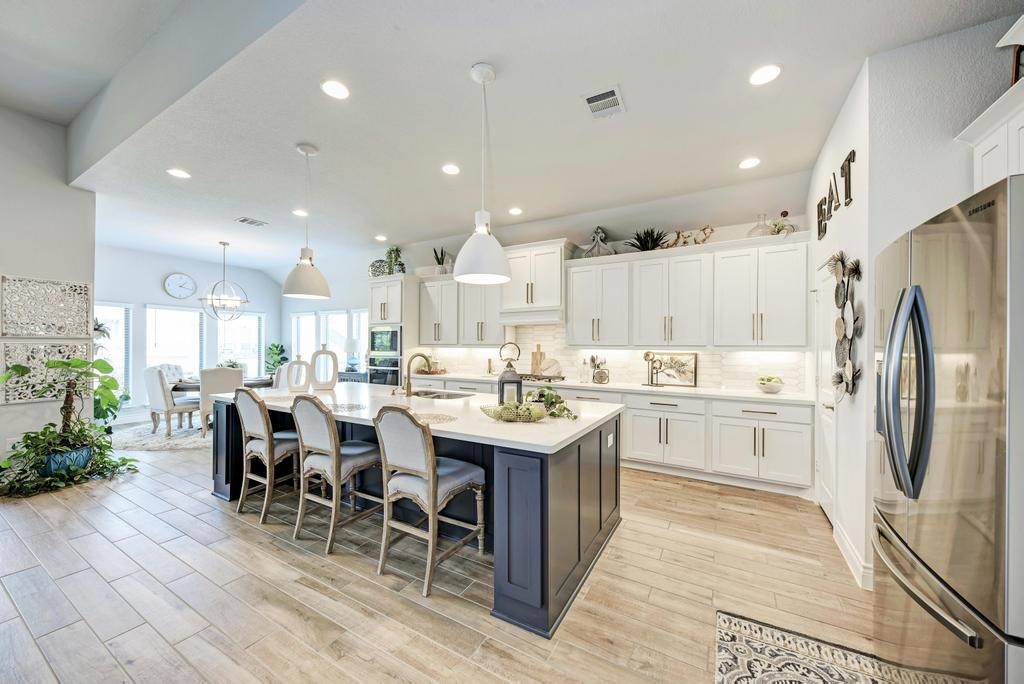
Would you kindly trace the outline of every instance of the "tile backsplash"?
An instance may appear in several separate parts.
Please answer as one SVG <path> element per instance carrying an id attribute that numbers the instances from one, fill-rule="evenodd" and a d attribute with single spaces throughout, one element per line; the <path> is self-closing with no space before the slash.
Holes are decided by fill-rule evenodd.
<path id="1" fill-rule="evenodd" d="M 731 351 L 698 349 L 697 384 L 701 387 L 735 389 L 753 389 L 758 374 L 774 374 L 783 378 L 787 391 L 803 392 L 808 390 L 808 378 L 813 378 L 812 356 L 809 352 L 745 350 Z M 562 366 L 562 372 L 568 380 L 578 381 L 580 372 L 580 361 L 593 355 L 606 358 L 612 382 L 643 383 L 646 379 L 646 363 L 642 360 L 644 349 L 570 348 L 566 343 L 566 327 L 561 324 L 548 325 L 524 325 L 507 329 L 509 340 L 517 343 L 522 350 L 521 360 L 515 365 L 520 372 L 529 372 L 530 354 L 538 343 L 548 358 L 556 358 Z M 491 359 L 496 372 L 501 371 L 496 348 L 480 348 L 421 347 L 412 351 L 422 351 L 438 361 L 452 374 L 485 374 L 487 369 L 487 360 Z"/>

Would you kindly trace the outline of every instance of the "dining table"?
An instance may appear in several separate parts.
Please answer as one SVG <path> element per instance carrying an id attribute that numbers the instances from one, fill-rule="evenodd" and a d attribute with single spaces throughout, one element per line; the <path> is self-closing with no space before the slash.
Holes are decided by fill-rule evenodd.
<path id="1" fill-rule="evenodd" d="M 170 388 L 172 392 L 196 392 L 200 391 L 200 382 L 198 378 L 187 378 L 172 383 Z M 273 386 L 273 378 L 270 376 L 259 376 L 257 377 L 247 378 L 243 379 L 243 386 L 249 388 L 269 388 Z"/>

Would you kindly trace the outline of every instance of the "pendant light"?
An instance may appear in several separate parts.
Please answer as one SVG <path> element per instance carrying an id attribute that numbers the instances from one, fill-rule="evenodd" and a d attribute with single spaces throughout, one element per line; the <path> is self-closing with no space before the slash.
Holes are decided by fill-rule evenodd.
<path id="1" fill-rule="evenodd" d="M 228 322 L 237 319 L 243 312 L 249 301 L 243 288 L 235 282 L 227 280 L 226 273 L 226 250 L 229 245 L 229 242 L 222 241 L 218 243 L 222 246 L 222 279 L 212 284 L 207 292 L 200 300 L 204 313 L 222 321 Z"/>
<path id="2" fill-rule="evenodd" d="M 478 63 L 471 67 L 470 74 L 473 81 L 481 85 L 482 106 L 481 115 L 481 209 L 475 213 L 475 231 L 464 244 L 459 252 L 454 267 L 454 279 L 459 282 L 484 285 L 501 284 L 511 281 L 508 260 L 501 245 L 490 231 L 490 214 L 485 207 L 485 198 L 488 140 L 488 122 L 486 92 L 486 87 L 495 80 L 495 70 L 490 64 Z"/>
<path id="3" fill-rule="evenodd" d="M 283 296 L 290 298 L 303 299 L 325 299 L 330 298 L 330 289 L 325 277 L 315 266 L 313 262 L 313 251 L 309 246 L 309 218 L 311 187 L 310 157 L 318 154 L 318 148 L 309 143 L 297 143 L 296 150 L 305 157 L 307 183 L 306 188 L 305 245 L 300 251 L 300 257 L 296 265 L 286 278 L 283 288 Z"/>

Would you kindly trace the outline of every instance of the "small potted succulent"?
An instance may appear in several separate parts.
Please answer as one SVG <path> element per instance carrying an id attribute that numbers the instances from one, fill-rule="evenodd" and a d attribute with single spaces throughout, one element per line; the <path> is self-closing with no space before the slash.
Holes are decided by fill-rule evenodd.
<path id="1" fill-rule="evenodd" d="M 435 275 L 444 275 L 450 272 L 450 257 L 443 246 L 439 249 L 437 248 L 433 248 L 433 255 L 435 262 Z"/>
<path id="2" fill-rule="evenodd" d="M 626 246 L 631 247 L 639 251 L 652 251 L 661 248 L 666 239 L 667 235 L 665 231 L 648 228 L 641 231 L 636 231 L 632 239 L 626 242 Z"/>
<path id="3" fill-rule="evenodd" d="M 776 375 L 765 374 L 758 376 L 757 381 L 758 386 L 761 391 L 770 394 L 777 394 L 783 389 L 783 381 L 781 377 Z"/>

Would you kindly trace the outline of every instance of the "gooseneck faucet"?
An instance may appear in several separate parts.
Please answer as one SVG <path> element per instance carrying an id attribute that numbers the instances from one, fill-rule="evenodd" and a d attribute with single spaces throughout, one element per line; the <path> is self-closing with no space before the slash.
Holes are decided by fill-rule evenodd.
<path id="1" fill-rule="evenodd" d="M 407 360 L 405 372 L 405 379 L 403 385 L 403 391 L 405 396 L 408 397 L 412 396 L 411 371 L 413 361 L 418 357 L 424 359 L 429 369 L 430 363 L 430 359 L 425 354 L 418 352 L 411 355 Z M 394 394 L 397 392 L 397 388 L 391 393 Z"/>

